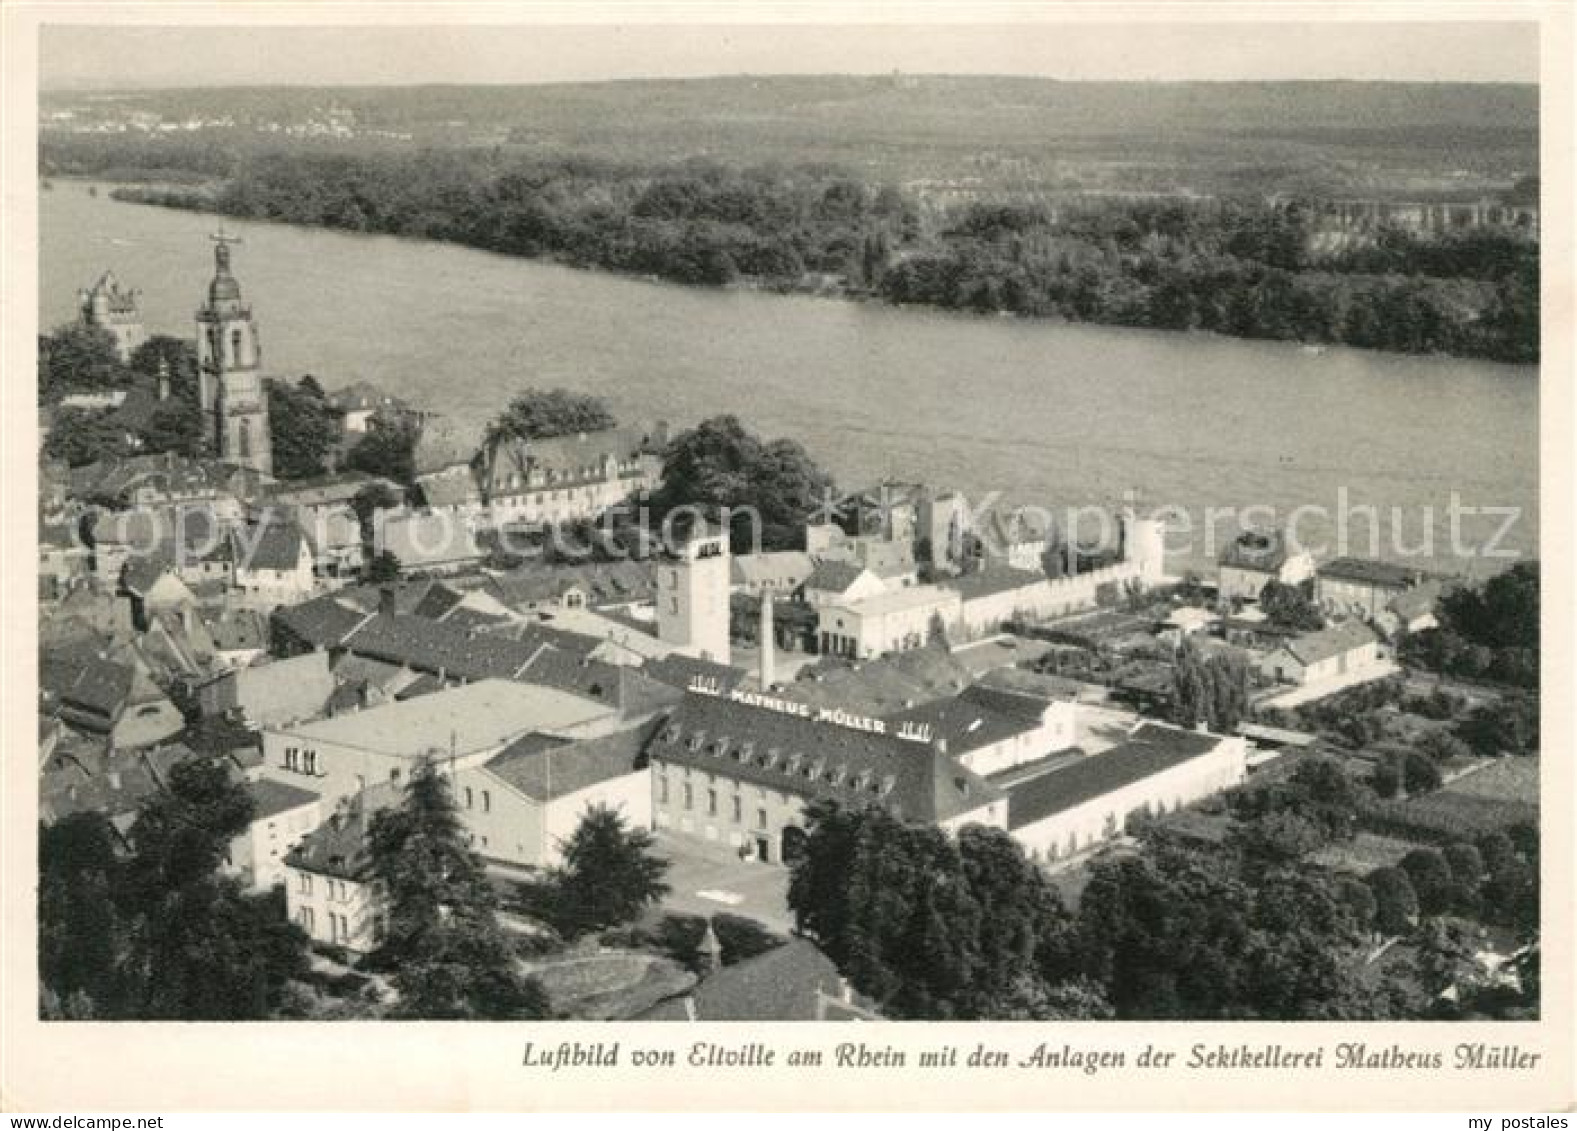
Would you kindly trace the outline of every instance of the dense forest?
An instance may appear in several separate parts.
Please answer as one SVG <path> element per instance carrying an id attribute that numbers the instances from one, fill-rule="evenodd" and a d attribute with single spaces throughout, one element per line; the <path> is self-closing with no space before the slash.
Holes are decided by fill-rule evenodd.
<path id="1" fill-rule="evenodd" d="M 237 151 L 222 177 L 205 186 L 148 185 L 116 189 L 118 199 L 356 231 L 398 234 L 692 284 L 829 290 L 921 305 L 1163 329 L 1201 329 L 1228 335 L 1528 362 L 1537 360 L 1539 247 L 1535 237 L 1515 230 L 1469 230 L 1428 237 L 1383 228 L 1368 246 L 1312 252 L 1319 217 L 1313 205 L 1259 200 L 1080 198 L 1059 204 L 968 204 L 936 217 L 893 186 L 875 186 L 825 165 L 731 167 L 708 161 L 644 164 L 571 157 L 537 158 L 480 150 L 350 153 Z M 158 149 L 147 156 L 166 182 L 190 173 L 212 176 L 227 162 L 196 146 Z M 106 141 L 96 162 L 89 142 L 77 142 L 67 167 L 84 174 L 126 169 L 137 162 L 134 144 Z"/>

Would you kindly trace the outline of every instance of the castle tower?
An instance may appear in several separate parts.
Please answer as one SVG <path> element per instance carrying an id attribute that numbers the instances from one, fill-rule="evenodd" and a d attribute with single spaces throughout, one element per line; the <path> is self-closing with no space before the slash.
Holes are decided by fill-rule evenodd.
<path id="1" fill-rule="evenodd" d="M 136 291 L 121 289 L 112 272 L 106 272 L 93 287 L 78 291 L 79 311 L 83 323 L 107 331 L 114 339 L 121 362 L 128 362 L 135 349 L 145 341 L 147 337 L 140 313 Z"/>
<path id="2" fill-rule="evenodd" d="M 242 302 L 239 284 L 230 272 L 230 244 L 241 241 L 221 232 L 211 237 L 215 242 L 215 275 L 209 286 L 207 302 L 196 314 L 200 401 L 206 434 L 218 459 L 271 474 L 271 446 L 266 395 L 261 375 L 261 350 L 250 307 Z"/>
<path id="3" fill-rule="evenodd" d="M 730 663 L 730 562 L 727 530 L 699 521 L 686 531 L 675 530 L 670 536 L 670 544 L 658 569 L 658 638 L 691 655 L 725 665 Z"/>
<path id="4" fill-rule="evenodd" d="M 1165 579 L 1165 523 L 1153 518 L 1140 518 L 1130 510 L 1119 516 L 1122 539 L 1122 558 L 1135 565 L 1138 579 L 1148 588 L 1162 583 Z"/>

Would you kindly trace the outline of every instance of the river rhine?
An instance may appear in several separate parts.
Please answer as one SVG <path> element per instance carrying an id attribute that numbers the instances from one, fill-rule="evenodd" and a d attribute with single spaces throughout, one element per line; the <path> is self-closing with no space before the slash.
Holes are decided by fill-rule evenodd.
<path id="1" fill-rule="evenodd" d="M 1336 553 L 1337 506 L 1380 508 L 1380 555 L 1458 571 L 1469 568 L 1451 549 L 1451 497 L 1470 507 L 1521 508 L 1503 546 L 1526 555 L 1537 547 L 1538 379 L 1531 367 L 1165 333 L 959 315 L 819 298 L 686 288 L 564 268 L 438 244 L 269 224 L 229 223 L 243 239 L 234 268 L 258 321 L 268 372 L 293 378 L 310 371 L 329 389 L 364 378 L 475 431 L 522 387 L 561 385 L 606 396 L 622 419 L 665 418 L 680 426 L 729 411 L 765 435 L 795 437 L 847 487 L 889 476 L 957 487 L 974 499 L 990 492 L 1052 508 L 1115 503 L 1133 489 L 1142 508 L 1179 505 L 1193 517 L 1195 535 L 1172 537 L 1176 566 L 1209 562 L 1201 531 L 1207 507 L 1325 508 L 1298 517 L 1299 536 Z M 75 292 L 107 268 L 139 291 L 149 331 L 188 335 L 212 270 L 210 216 L 114 202 L 75 182 L 40 193 L 41 328 L 72 317 Z M 1462 543 L 1478 547 L 1504 524 L 1502 517 L 1478 513 L 1461 519 Z M 1370 552 L 1367 519 L 1349 518 L 1349 553 Z M 1504 559 L 1473 564 L 1481 574 L 1507 564 Z M 1399 507 L 1398 544 L 1388 515 Z M 1416 554 L 1429 532 L 1432 552 Z"/>

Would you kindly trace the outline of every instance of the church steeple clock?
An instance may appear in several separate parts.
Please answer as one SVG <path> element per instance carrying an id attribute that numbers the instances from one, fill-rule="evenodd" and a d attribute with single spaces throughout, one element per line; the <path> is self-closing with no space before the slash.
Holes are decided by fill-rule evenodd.
<path id="1" fill-rule="evenodd" d="M 218 459 L 271 474 L 272 464 L 267 402 L 261 371 L 261 350 L 250 307 L 242 302 L 240 288 L 230 269 L 230 245 L 241 242 L 239 238 L 225 234 L 223 228 L 210 238 L 215 242 L 215 274 L 209 286 L 207 301 L 196 314 L 200 401 L 205 433 Z"/>

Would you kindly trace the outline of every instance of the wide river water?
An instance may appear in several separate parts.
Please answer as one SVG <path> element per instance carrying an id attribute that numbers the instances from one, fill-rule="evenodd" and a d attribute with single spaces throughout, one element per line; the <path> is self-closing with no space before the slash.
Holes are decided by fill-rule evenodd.
<path id="1" fill-rule="evenodd" d="M 472 434 L 522 387 L 559 385 L 604 395 L 624 420 L 665 418 L 680 426 L 727 411 L 765 435 L 794 437 L 846 487 L 891 477 L 957 487 L 974 499 L 991 492 L 1052 509 L 1118 503 L 1132 490 L 1145 510 L 1168 504 L 1187 509 L 1195 532 L 1171 536 L 1174 567 L 1209 564 L 1205 508 L 1271 507 L 1282 518 L 1304 505 L 1295 529 L 1306 544 L 1371 553 L 1365 506 L 1380 509 L 1379 556 L 1479 574 L 1506 565 L 1504 557 L 1465 562 L 1452 546 L 1450 506 L 1520 509 L 1501 541 L 1501 551 L 1537 552 L 1538 378 L 1537 368 L 1372 352 L 946 313 L 820 298 L 679 287 L 554 266 L 440 244 L 271 224 L 227 222 L 242 239 L 234 268 L 257 319 L 268 372 L 289 378 L 312 372 L 329 389 L 361 378 L 445 415 Z M 76 292 L 108 268 L 139 291 L 149 331 L 187 335 L 212 273 L 212 216 L 114 202 L 78 182 L 40 193 L 41 327 L 72 318 Z M 1469 513 L 1460 519 L 1461 545 L 1480 548 L 1507 523 L 1498 513 Z"/>

